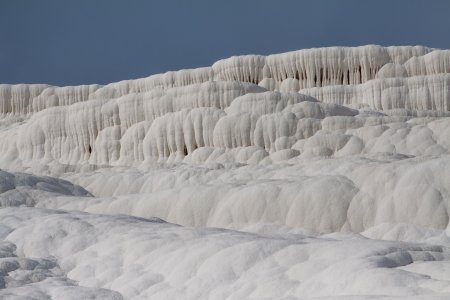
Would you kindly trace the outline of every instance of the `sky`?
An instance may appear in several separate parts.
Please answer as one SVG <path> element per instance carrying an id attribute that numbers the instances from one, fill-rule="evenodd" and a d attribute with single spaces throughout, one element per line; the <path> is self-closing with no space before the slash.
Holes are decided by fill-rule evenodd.
<path id="1" fill-rule="evenodd" d="M 168 71 L 212 65 L 217 60 L 235 55 L 252 54 L 271 54 L 307 48 L 329 46 L 355 46 L 368 44 L 391 45 L 424 45 L 432 47 L 450 49 L 450 0 L 309 0 L 162 0 L 158 1 L 128 0 L 0 0 L 0 83 L 44 83 L 61 86 L 97 83 L 102 84 L 126 79 L 139 78 Z"/>

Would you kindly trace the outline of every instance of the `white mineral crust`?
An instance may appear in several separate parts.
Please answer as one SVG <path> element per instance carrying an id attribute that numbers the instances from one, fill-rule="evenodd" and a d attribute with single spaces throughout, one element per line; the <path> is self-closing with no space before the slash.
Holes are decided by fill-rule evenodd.
<path id="1" fill-rule="evenodd" d="M 384 47 L 370 45 L 359 47 L 337 47 L 310 49 L 266 56 L 256 55 L 237 56 L 218 61 L 210 67 L 172 72 L 109 84 L 61 87 L 38 84 L 0 85 L 0 275 L 0 299 L 286 299 L 450 299 L 450 51 L 417 46 Z"/>

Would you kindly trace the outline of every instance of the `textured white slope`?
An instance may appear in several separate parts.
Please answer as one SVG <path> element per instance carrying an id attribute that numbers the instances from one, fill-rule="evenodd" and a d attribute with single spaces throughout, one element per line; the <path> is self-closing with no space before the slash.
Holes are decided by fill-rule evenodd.
<path id="1" fill-rule="evenodd" d="M 41 84 L 0 85 L 0 167 L 10 171 L 0 171 L 0 299 L 319 299 L 448 299 L 450 295 L 449 277 L 450 195 L 450 51 L 417 46 L 384 47 L 369 45 L 360 47 L 333 47 L 302 50 L 266 56 L 246 55 L 220 60 L 210 67 L 172 72 L 104 85 L 57 87 Z M 23 171 L 66 179 L 28 175 Z"/>
<path id="2" fill-rule="evenodd" d="M 290 148 L 296 143 L 312 136 L 319 131 L 333 134 L 337 131 L 401 122 L 401 126 L 412 127 L 416 125 L 437 124 L 429 117 L 447 117 L 450 113 L 443 108 L 449 104 L 448 75 L 446 81 L 438 82 L 436 93 L 432 93 L 428 101 L 420 102 L 422 91 L 406 90 L 407 84 L 391 91 L 399 91 L 397 99 L 396 93 L 390 94 L 395 101 L 388 102 L 389 98 L 375 98 L 357 91 L 353 94 L 350 88 L 330 90 L 305 91 L 326 102 L 355 103 L 367 103 L 378 109 L 385 109 L 381 113 L 362 108 L 359 112 L 337 105 L 316 104 L 317 99 L 293 93 L 268 92 L 246 95 L 225 100 L 223 107 L 220 102 L 192 103 L 200 100 L 199 96 L 180 98 L 186 103 L 175 107 L 171 97 L 164 93 L 159 97 L 146 99 L 138 95 L 110 100 L 93 100 L 68 106 L 50 108 L 33 115 L 23 126 L 0 133 L 5 142 L 0 148 L 8 157 L 8 162 L 18 159 L 25 161 L 49 160 L 64 164 L 111 164 L 130 165 L 144 161 L 154 161 L 164 159 L 179 161 L 198 148 L 207 147 L 228 151 L 236 148 L 257 146 L 270 153 L 277 148 L 277 138 L 290 139 L 284 147 Z M 197 95 L 212 84 L 198 86 Z M 414 117 L 422 118 L 407 122 Z M 366 99 L 360 102 L 351 99 Z M 445 136 L 445 131 L 436 133 Z M 210 96 L 217 101 L 217 96 Z M 448 145 L 441 145 L 446 150 Z"/>
<path id="3" fill-rule="evenodd" d="M 325 232 L 343 230 L 359 232 L 384 222 L 404 222 L 442 229 L 448 228 L 449 202 L 449 188 L 446 180 L 437 186 L 434 178 L 449 178 L 446 169 L 450 147 L 450 98 L 449 51 L 417 47 L 383 47 L 370 45 L 356 48 L 336 47 L 304 50 L 268 56 L 241 56 L 219 61 L 210 68 L 172 72 L 147 78 L 116 83 L 101 87 L 97 85 L 59 88 L 42 85 L 1 85 L 1 100 L 5 108 L 1 126 L 0 167 L 65 176 L 71 172 L 88 172 L 102 167 L 137 166 L 150 171 L 137 178 L 132 168 L 121 169 L 117 179 L 114 170 L 91 174 L 87 183 L 81 175 L 69 175 L 71 179 L 89 188 L 96 196 L 114 196 L 146 191 L 157 194 L 166 193 L 167 202 L 152 194 L 135 201 L 105 199 L 95 212 L 127 213 L 161 217 L 175 223 L 233 227 L 254 222 L 287 224 Z M 274 188 L 265 201 L 252 190 L 275 178 Z M 425 177 L 419 175 L 411 189 L 401 186 L 409 183 L 405 176 L 420 168 L 432 171 Z M 181 175 L 166 188 L 165 173 L 167 163 L 175 163 L 173 172 Z M 184 194 L 194 183 L 201 185 L 191 196 L 201 203 L 194 207 Z M 269 91 L 254 83 L 271 79 L 281 91 Z M 131 185 L 118 185 L 129 169 Z M 164 163 L 157 176 L 152 173 L 156 162 Z M 223 191 L 216 196 L 204 192 L 211 187 Z M 385 173 L 392 175 L 390 188 L 386 188 Z M 297 176 L 292 180 L 284 175 L 290 168 Z M 205 173 L 215 174 L 197 176 L 197 168 L 200 164 Z M 162 177 L 155 183 L 150 183 L 142 178 Z M 324 164 L 343 171 L 336 172 L 321 166 L 323 158 Z M 222 181 L 214 177 L 223 175 L 236 179 Z M 247 205 L 252 210 L 250 218 L 245 212 Z M 141 210 L 141 202 L 150 207 Z M 316 86 L 295 92 L 298 88 Z M 360 178 L 371 178 L 367 184 Z M 413 69 L 413 64 L 426 66 Z M 313 173 L 303 170 L 317 168 Z M 118 201 L 125 204 L 110 206 Z M 249 165 L 239 169 L 240 164 Z"/>
<path id="4" fill-rule="evenodd" d="M 175 226 L 156 219 L 139 219 L 123 216 L 109 216 L 93 215 L 27 208 L 0 209 L 0 225 L 7 233 L 3 235 L 3 248 L 10 257 L 1 258 L 0 268 L 7 275 L 2 277 L 7 283 L 6 289 L 0 290 L 0 295 L 24 294 L 29 297 L 39 292 L 38 299 L 47 293 L 57 300 L 58 296 L 69 300 L 75 291 L 80 298 L 87 297 L 96 290 L 98 299 L 120 299 L 106 290 L 115 290 L 127 299 L 305 299 L 328 296 L 337 299 L 444 299 L 450 296 L 450 287 L 448 278 L 450 251 L 444 246 L 370 240 L 358 235 L 331 235 L 318 237 L 295 232 L 272 234 L 262 227 L 256 234 L 214 229 L 197 229 Z M 13 281 L 28 271 L 14 262 L 18 260 L 29 265 L 44 264 L 34 284 Z M 49 279 L 56 269 L 64 271 L 73 284 Z M 43 260 L 50 256 L 55 260 L 53 263 Z M 8 283 L 16 283 L 20 288 L 12 287 Z"/>
<path id="5" fill-rule="evenodd" d="M 5 142 L 0 148 L 7 158 L 0 165 L 7 166 L 13 162 L 23 163 L 41 161 L 46 166 L 49 162 L 77 166 L 84 164 L 105 165 L 135 165 L 145 161 L 181 161 L 199 147 L 239 151 L 235 148 L 248 147 L 246 157 L 259 152 L 251 161 L 258 162 L 269 152 L 291 148 L 297 141 L 310 137 L 322 128 L 329 130 L 320 120 L 326 117 L 361 115 L 361 119 L 367 119 L 361 109 L 371 108 L 394 117 L 387 120 L 380 114 L 373 113 L 369 121 L 355 122 L 365 125 L 405 122 L 395 116 L 448 117 L 450 107 L 449 80 L 450 52 L 446 50 L 435 50 L 423 47 L 383 47 L 371 45 L 356 48 L 336 47 L 303 50 L 268 56 L 241 56 L 219 61 L 209 68 L 171 72 L 142 79 L 119 82 L 104 86 L 54 87 L 43 85 L 0 85 L 1 112 L 6 120 L 20 117 L 28 124 L 0 133 Z M 312 104 L 318 101 L 358 107 L 360 112 L 350 112 L 341 106 L 319 106 Z M 354 128 L 355 121 L 337 117 L 333 123 L 339 122 L 339 129 Z M 300 149 L 295 148 L 277 156 L 277 160 L 290 158 Z M 194 155 L 195 160 L 204 160 L 204 155 Z M 278 89 L 282 92 L 267 92 L 266 88 Z M 411 67 L 422 62 L 425 67 Z M 294 93 L 298 91 L 311 97 Z M 203 148 L 203 153 L 212 152 Z M 412 59 L 418 62 L 408 64 Z"/>
<path id="6" fill-rule="evenodd" d="M 381 157 L 321 159 L 303 163 L 232 167 L 215 163 L 203 167 L 181 166 L 155 166 L 150 169 L 106 169 L 80 175 L 71 175 L 69 179 L 85 187 L 94 194 L 103 198 L 74 198 L 45 199 L 36 205 L 40 207 L 80 210 L 95 213 L 125 214 L 143 217 L 155 216 L 171 222 L 189 226 L 208 226 L 240 229 L 253 224 L 275 224 L 308 229 L 321 232 L 349 231 L 360 232 L 387 223 L 409 223 L 449 232 L 450 156 L 425 160 L 398 155 Z"/>
<path id="7" fill-rule="evenodd" d="M 391 72 L 385 69 L 393 64 L 403 69 L 396 77 L 424 75 L 430 75 L 450 72 L 450 50 L 433 49 L 421 46 L 406 46 L 384 47 L 373 45 L 359 47 L 332 47 L 301 50 L 285 53 L 266 56 L 250 55 L 233 57 L 216 62 L 212 67 L 178 71 L 154 75 L 147 78 L 123 81 L 103 86 L 95 85 L 72 87 L 56 87 L 40 84 L 28 85 L 24 84 L 16 85 L 0 84 L 0 114 L 11 113 L 17 114 L 35 112 L 51 106 L 58 106 L 71 104 L 89 99 L 109 99 L 135 93 L 143 93 L 157 89 L 164 89 L 201 83 L 209 81 L 233 81 L 248 82 L 257 84 L 266 79 L 272 79 L 279 84 L 288 79 L 298 80 L 299 88 L 334 85 L 359 84 L 375 78 L 381 68 L 383 75 L 377 77 L 385 77 Z"/>
<path id="8" fill-rule="evenodd" d="M 29 218 L 45 215 L 45 211 L 32 210 L 27 212 L 21 208 L 12 214 L 4 215 L 6 207 L 17 206 L 33 206 L 40 201 L 47 200 L 61 196 L 90 197 L 89 193 L 80 187 L 63 180 L 49 177 L 39 177 L 22 173 L 9 173 L 0 169 L 0 227 L 0 299 L 106 299 L 124 299 L 121 295 L 115 292 L 99 288 L 79 287 L 76 282 L 66 276 L 66 272 L 59 266 L 57 259 L 49 253 L 40 256 L 19 254 L 16 244 L 6 239 L 12 230 L 11 224 L 27 223 Z M 52 239 L 52 234 L 48 232 L 41 232 L 46 235 L 48 239 Z M 36 237 L 45 239 L 37 233 Z M 23 235 L 23 239 L 31 239 Z M 62 212 L 54 212 L 57 214 Z"/>
<path id="9" fill-rule="evenodd" d="M 33 208 L 7 208 L 16 203 L 5 203 L 0 211 L 0 297 L 7 299 L 222 299 L 311 299 L 445 299 L 450 296 L 448 277 L 450 254 L 450 239 L 441 231 L 418 226 L 396 224 L 377 226 L 363 233 L 366 237 L 420 242 L 422 244 L 374 240 L 353 234 L 335 234 L 319 236 L 302 230 L 294 230 L 287 227 L 254 225 L 244 228 L 248 233 L 221 229 L 186 228 L 170 224 L 156 218 L 142 219 L 122 215 L 110 216 Z M 82 200 L 97 202 L 97 198 L 86 196 L 82 190 L 62 180 L 2 172 L 2 176 L 10 179 L 0 183 L 1 189 L 20 193 L 19 186 L 32 188 L 30 205 L 53 199 L 54 203 L 68 200 L 75 202 Z M 47 183 L 45 190 L 39 183 Z"/>

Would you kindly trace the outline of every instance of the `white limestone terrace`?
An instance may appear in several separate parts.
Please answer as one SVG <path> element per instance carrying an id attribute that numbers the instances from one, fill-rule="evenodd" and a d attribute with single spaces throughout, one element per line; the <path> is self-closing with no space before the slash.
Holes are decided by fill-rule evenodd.
<path id="1" fill-rule="evenodd" d="M 48 107 L 68 105 L 90 99 L 116 98 L 128 94 L 148 92 L 156 88 L 165 89 L 202 83 L 210 81 L 238 81 L 259 84 L 271 90 L 278 88 L 282 84 L 291 86 L 288 90 L 337 85 L 352 85 L 361 84 L 376 78 L 403 77 L 423 76 L 450 73 L 450 50 L 442 50 L 419 46 L 399 46 L 385 47 L 374 45 L 358 47 L 331 47 L 300 50 L 291 52 L 266 56 L 256 55 L 236 56 L 218 61 L 210 67 L 183 70 L 154 75 L 146 78 L 131 80 L 127 80 L 102 86 L 96 84 L 91 85 L 64 87 L 57 87 L 41 84 L 0 85 L 0 96 L 1 102 L 0 113 L 29 113 L 36 112 Z"/>
<path id="2" fill-rule="evenodd" d="M 450 109 L 450 51 L 419 47 L 396 47 L 365 46 L 352 48 L 339 47 L 311 49 L 267 56 L 240 56 L 219 61 L 210 68 L 186 70 L 151 76 L 147 78 L 120 82 L 104 86 L 52 87 L 44 85 L 0 85 L 0 112 L 5 117 L 4 122 L 27 119 L 27 125 L 17 129 L 13 137 L 4 137 L 8 142 L 2 145 L 3 151 L 11 153 L 22 160 L 39 160 L 45 158 L 64 164 L 78 165 L 85 163 L 93 164 L 126 165 L 152 160 L 181 161 L 196 150 L 204 156 L 207 148 L 228 150 L 246 146 L 248 154 L 261 153 L 253 160 L 259 160 L 271 152 L 291 148 L 296 141 L 309 138 L 317 132 L 328 132 L 327 124 L 339 122 L 340 131 L 368 125 L 398 123 L 398 117 L 403 118 L 404 127 L 412 128 L 406 121 L 412 118 L 421 118 L 421 123 L 432 123 L 431 117 L 447 117 Z M 275 149 L 276 139 L 288 137 L 290 145 L 280 140 L 276 145 L 285 144 Z M 358 110 L 351 111 L 338 105 L 345 105 Z M 447 149 L 445 145 L 437 144 L 442 149 Z"/>
<path id="3" fill-rule="evenodd" d="M 57 87 L 41 84 L 0 85 L 0 169 L 0 222 L 0 299 L 80 299 L 169 299 L 448 299 L 450 295 L 450 76 L 450 51 L 419 46 L 399 46 L 387 47 L 370 45 L 359 47 L 333 47 L 302 50 L 266 56 L 246 55 L 220 60 L 210 67 L 172 72 L 104 85 Z"/>

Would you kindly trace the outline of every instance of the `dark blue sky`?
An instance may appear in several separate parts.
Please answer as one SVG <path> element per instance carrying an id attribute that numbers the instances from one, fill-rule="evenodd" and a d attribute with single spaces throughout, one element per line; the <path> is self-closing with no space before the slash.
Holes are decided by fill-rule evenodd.
<path id="1" fill-rule="evenodd" d="M 58 85 L 73 85 L 91 83 L 103 83 L 146 76 L 171 70 L 211 65 L 216 60 L 234 55 L 247 54 L 270 54 L 305 48 L 340 45 L 350 46 L 368 44 L 395 45 L 424 45 L 441 48 L 450 48 L 450 0 L 378 0 L 374 1 L 356 0 L 312 0 L 308 1 L 282 0 L 175 0 L 146 1 L 134 0 L 121 1 L 111 0 L 0 0 L 0 83 L 46 83 Z"/>

